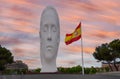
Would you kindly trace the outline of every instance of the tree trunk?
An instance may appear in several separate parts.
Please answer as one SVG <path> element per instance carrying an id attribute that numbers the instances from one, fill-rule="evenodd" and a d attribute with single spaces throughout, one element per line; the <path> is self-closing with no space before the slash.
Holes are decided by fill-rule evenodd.
<path id="1" fill-rule="evenodd" d="M 108 62 L 109 68 L 110 66 L 111 71 L 113 71 L 112 66 L 111 68 L 110 62 Z"/>
<path id="2" fill-rule="evenodd" d="M 117 66 L 116 63 L 115 58 L 114 60 L 114 66 L 117 72 L 118 71 L 119 71 Z"/>

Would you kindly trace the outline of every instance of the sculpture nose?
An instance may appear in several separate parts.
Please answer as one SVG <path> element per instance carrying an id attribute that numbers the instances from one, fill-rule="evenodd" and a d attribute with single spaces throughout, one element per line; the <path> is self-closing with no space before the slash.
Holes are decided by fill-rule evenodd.
<path id="1" fill-rule="evenodd" d="M 48 31 L 48 36 L 47 40 L 50 41 L 52 40 L 51 36 L 51 32 L 50 27 Z"/>

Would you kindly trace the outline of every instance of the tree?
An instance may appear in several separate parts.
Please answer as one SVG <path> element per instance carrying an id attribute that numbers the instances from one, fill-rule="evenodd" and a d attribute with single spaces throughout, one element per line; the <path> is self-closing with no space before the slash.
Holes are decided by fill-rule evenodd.
<path id="1" fill-rule="evenodd" d="M 116 59 L 120 59 L 120 40 L 118 39 L 116 39 L 114 40 L 113 41 L 109 43 L 109 48 L 110 48 L 113 59 L 113 63 L 115 68 L 116 68 L 117 72 L 119 69 L 118 68 L 120 67 L 116 65 L 117 63 Z"/>
<path id="2" fill-rule="evenodd" d="M 115 68 L 118 72 L 118 67 L 120 66 L 117 66 L 117 62 L 119 62 L 115 60 L 119 58 L 120 60 L 120 40 L 118 39 L 116 39 L 114 40 L 108 44 L 108 43 L 103 44 L 100 46 L 96 47 L 95 52 L 93 54 L 94 58 L 100 61 L 104 61 L 102 62 L 106 61 L 111 69 L 112 71 L 112 66 L 111 68 L 110 63 L 114 62 L 113 63 Z"/>
<path id="3" fill-rule="evenodd" d="M 112 72 L 113 70 L 110 64 L 113 59 L 112 54 L 111 56 L 111 51 L 110 51 L 108 43 L 104 43 L 106 44 L 102 44 L 101 46 L 96 47 L 95 52 L 93 54 L 94 58 L 98 60 L 98 61 L 102 61 L 105 62 L 106 61 L 108 63 L 111 70 Z"/>
<path id="4" fill-rule="evenodd" d="M 0 44 L 0 71 L 6 70 L 5 69 L 5 64 L 6 66 L 9 62 L 9 64 L 13 62 L 13 58 L 12 54 L 9 50 L 4 47 L 3 48 Z"/>

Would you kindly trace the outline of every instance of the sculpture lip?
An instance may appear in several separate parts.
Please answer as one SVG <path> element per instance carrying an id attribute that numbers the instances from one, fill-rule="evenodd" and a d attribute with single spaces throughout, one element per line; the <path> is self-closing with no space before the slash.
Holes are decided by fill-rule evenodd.
<path id="1" fill-rule="evenodd" d="M 49 45 L 48 44 L 47 49 L 52 49 L 53 47 Z"/>

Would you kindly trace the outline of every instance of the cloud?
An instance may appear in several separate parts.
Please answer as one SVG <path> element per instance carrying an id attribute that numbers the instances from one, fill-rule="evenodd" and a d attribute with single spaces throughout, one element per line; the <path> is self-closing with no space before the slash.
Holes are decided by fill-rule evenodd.
<path id="1" fill-rule="evenodd" d="M 23 43 L 23 44 L 15 45 L 15 46 L 13 46 L 13 50 L 15 53 L 17 52 L 23 51 L 23 53 L 25 53 L 29 57 L 33 55 L 33 52 L 34 54 L 39 54 L 39 47 L 37 47 L 35 46 L 36 44 Z M 34 51 L 31 51 L 34 50 Z M 15 51 L 17 51 L 15 52 Z M 36 55 L 35 55 L 36 56 Z M 34 57 L 34 56 L 33 57 Z"/>
<path id="2" fill-rule="evenodd" d="M 23 42 L 21 41 L 20 40 L 16 38 L 5 37 L 1 36 L 3 37 L 0 37 L 0 44 L 3 45 L 14 45 L 12 44 L 16 45 L 14 44 L 19 44 Z"/>
<path id="3" fill-rule="evenodd" d="M 40 5 L 37 5 L 33 3 L 31 2 L 33 1 L 23 0 L 18 1 L 20 0 L 0 0 L 0 2 L 7 5 L 7 6 L 10 5 L 20 6 L 23 7 L 35 9 L 39 9 L 43 6 Z"/>
<path id="4" fill-rule="evenodd" d="M 10 32 L 14 30 L 15 31 L 19 31 L 29 33 L 35 34 L 33 33 L 38 33 L 38 29 L 37 28 L 33 23 L 26 21 L 17 20 L 11 19 L 6 19 L 8 20 L 4 19 L 0 22 L 1 29 L 0 30 L 1 30 L 4 32 Z M 9 30 L 7 31 L 3 31 L 4 30 Z"/>
<path id="5" fill-rule="evenodd" d="M 36 20 L 38 15 L 37 15 L 34 13 L 33 13 L 32 9 L 28 9 L 26 6 L 26 8 L 21 6 L 13 5 L 12 7 L 8 7 L 2 6 L 2 8 L 3 8 L 1 13 L 0 16 L 1 20 L 0 18 L 1 23 L 0 21 L 0 27 L 3 31 L 4 29 L 4 28 L 10 32 L 11 31 L 18 31 L 32 33 L 36 33 L 38 30 L 37 31 L 38 27 L 36 27 L 36 25 L 34 21 Z M 3 27 L 4 26 L 6 27 Z"/>
<path id="6" fill-rule="evenodd" d="M 97 37 L 102 39 L 105 38 L 114 38 L 112 37 L 117 38 L 118 38 L 118 37 L 120 34 L 119 30 L 118 32 L 116 31 L 117 32 L 111 31 L 113 32 L 105 31 L 95 30 L 97 31 L 93 31 L 96 33 L 92 33 L 91 36 Z"/>
<path id="7" fill-rule="evenodd" d="M 77 1 L 67 1 L 67 3 L 60 3 L 58 0 L 59 5 L 62 5 L 62 8 L 64 5 L 64 8 L 62 12 L 61 14 L 60 12 L 61 17 L 67 21 L 73 22 L 81 20 L 84 21 L 88 20 L 86 21 L 97 21 L 95 20 L 100 21 L 114 23 L 114 24 L 119 23 L 120 17 L 117 9 L 119 6 L 120 1 L 119 3 L 119 1 L 110 1 L 112 0 L 108 1 L 104 1 L 106 2 L 98 0 L 97 1 L 97 2 L 93 0 L 89 0 L 88 2 L 81 1 L 75 2 Z M 70 5 L 73 4 L 75 5 Z M 95 16 L 90 16 L 93 15 Z"/>
<path id="8" fill-rule="evenodd" d="M 38 29 L 31 26 L 26 26 L 27 23 L 23 24 L 25 23 L 21 24 L 23 26 L 19 26 L 15 25 L 17 26 L 14 25 L 13 29 L 17 31 L 20 31 L 21 32 L 34 34 L 39 33 Z M 23 22 L 19 22 L 18 24 L 22 23 Z"/>
<path id="9" fill-rule="evenodd" d="M 65 64 L 68 63 L 66 64 L 71 64 L 72 65 L 77 63 L 73 60 L 74 61 L 70 60 L 61 60 L 57 62 Z"/>
<path id="10" fill-rule="evenodd" d="M 37 45 L 25 44 L 24 42 L 23 44 L 19 44 L 19 45 L 13 45 L 13 46 L 11 46 L 11 52 L 13 53 L 13 56 L 14 56 L 14 60 L 22 60 L 22 61 L 25 61 L 26 64 L 30 65 L 30 69 L 33 66 L 30 64 L 37 63 L 37 60 L 39 60 L 40 61 L 40 52 L 39 52 L 39 49 Z M 33 60 L 33 62 L 32 61 L 31 62 L 29 60 Z M 36 60 L 35 62 L 34 60 Z M 33 54 L 35 54 L 33 55 Z M 34 51 L 33 51 L 34 50 Z M 28 62 L 29 61 L 29 62 Z M 32 63 L 31 62 L 32 62 Z"/>
<path id="11" fill-rule="evenodd" d="M 79 9 L 84 10 L 90 10 L 88 11 L 92 10 L 90 11 L 95 11 L 99 9 L 93 5 L 91 1 L 80 1 L 76 0 L 78 1 L 74 0 L 75 1 L 71 0 L 73 1 L 67 0 L 66 1 L 66 3 L 62 3 L 59 1 L 56 2 L 60 4 L 58 5 L 64 5 L 62 6 L 67 8 L 69 9 L 73 8 L 71 9 L 81 10 Z M 73 4 L 75 5 L 70 5 Z M 63 1 L 65 0 L 61 0 Z M 70 8 L 68 8 L 68 7 L 69 7 Z"/>
<path id="12" fill-rule="evenodd" d="M 91 47 L 85 47 L 84 50 L 85 53 L 91 53 L 92 54 L 94 52 L 95 48 Z"/>
<path id="13" fill-rule="evenodd" d="M 34 17 L 34 18 L 38 16 L 34 15 L 36 14 L 32 12 L 32 9 L 30 9 L 18 6 L 14 6 L 10 8 L 11 13 L 14 13 L 14 17 L 15 15 L 19 15 L 25 18 L 26 17 L 30 19 Z"/>
<path id="14" fill-rule="evenodd" d="M 79 23 L 81 20 L 82 24 L 82 33 L 84 46 L 85 62 L 87 62 L 87 66 L 91 65 L 92 64 L 96 65 L 95 63 L 95 59 L 91 59 L 92 56 L 87 56 L 92 54 L 94 51 L 95 47 L 105 42 L 108 42 L 120 36 L 120 31 L 119 33 L 120 27 L 120 15 L 120 8 L 119 10 L 120 4 L 119 6 L 120 2 L 119 0 L 103 0 L 105 1 L 97 0 L 48 0 L 43 0 L 45 1 L 39 0 L 0 0 L 0 44 L 5 45 L 5 46 L 10 48 L 15 56 L 16 59 L 20 59 L 24 61 L 28 64 L 30 68 L 34 67 L 39 67 L 40 63 L 38 66 L 39 58 L 39 29 L 40 15 L 43 10 L 47 5 L 51 5 L 55 7 L 57 9 L 60 20 L 61 30 L 60 53 L 61 53 L 58 57 L 58 65 L 65 66 L 71 66 L 75 65 L 79 63 L 80 65 L 80 61 L 79 56 L 72 56 L 74 55 L 78 55 L 81 51 L 80 42 L 78 41 L 68 46 L 65 46 L 64 42 L 65 34 L 68 33 L 72 33 Z"/>
<path id="15" fill-rule="evenodd" d="M 12 51 L 14 55 L 15 58 L 17 59 L 21 57 L 25 56 L 27 51 L 23 50 L 25 49 L 17 48 L 13 48 Z"/>
<path id="16" fill-rule="evenodd" d="M 76 54 L 81 52 L 81 46 L 80 45 L 78 46 L 76 45 L 72 46 L 74 45 L 70 46 L 70 45 L 65 47 L 61 50 L 67 51 L 66 52 L 74 54 L 73 53 L 75 54 L 76 52 Z M 84 47 L 83 50 L 84 53 L 93 53 L 94 49 L 94 47 Z"/>
<path id="17" fill-rule="evenodd" d="M 25 62 L 29 67 L 29 69 L 32 69 L 41 68 L 40 61 L 39 59 L 27 59 L 22 61 Z"/>

